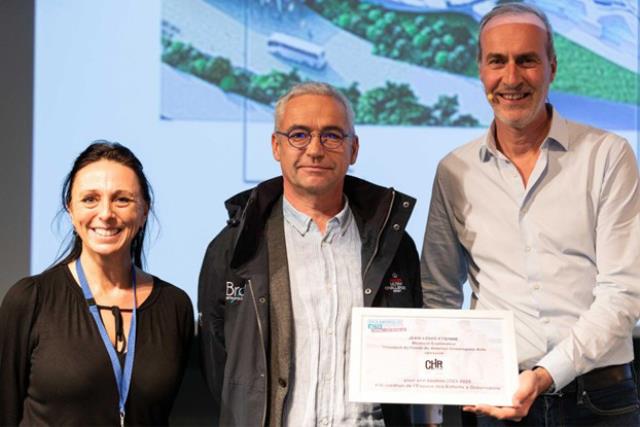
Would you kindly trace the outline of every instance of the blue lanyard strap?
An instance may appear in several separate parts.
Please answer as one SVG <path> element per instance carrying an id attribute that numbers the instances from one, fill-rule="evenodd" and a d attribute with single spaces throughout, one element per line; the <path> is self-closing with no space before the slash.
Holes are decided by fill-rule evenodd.
<path id="1" fill-rule="evenodd" d="M 102 340 L 111 361 L 119 395 L 119 410 L 121 425 L 124 425 L 125 406 L 129 391 L 131 382 L 133 364 L 135 355 L 136 335 L 136 281 L 135 266 L 132 266 L 132 281 L 133 299 L 132 316 L 130 325 L 129 336 L 127 343 L 127 350 L 123 371 L 115 349 L 110 340 L 105 327 L 101 319 L 99 311 L 90 289 L 83 269 L 79 257 L 76 261 L 76 272 L 82 288 L 84 296 L 87 301 L 91 313 L 99 330 Z"/>

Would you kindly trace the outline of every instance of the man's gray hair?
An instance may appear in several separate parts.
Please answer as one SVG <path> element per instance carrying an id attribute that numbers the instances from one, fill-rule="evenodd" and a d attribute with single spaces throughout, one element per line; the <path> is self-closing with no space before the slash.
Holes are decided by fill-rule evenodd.
<path id="1" fill-rule="evenodd" d="M 482 60 L 482 56 L 481 35 L 483 30 L 490 20 L 498 16 L 505 15 L 517 15 L 532 14 L 539 18 L 545 26 L 547 39 L 546 44 L 546 50 L 549 61 L 556 61 L 556 54 L 553 39 L 552 28 L 546 14 L 534 6 L 522 3 L 505 3 L 496 6 L 488 13 L 484 16 L 480 22 L 480 26 L 478 34 L 477 53 L 477 61 L 479 64 Z"/>
<path id="2" fill-rule="evenodd" d="M 346 96 L 332 85 L 322 82 L 309 81 L 294 85 L 288 92 L 278 99 L 275 105 L 275 130 L 280 130 L 279 128 L 286 105 L 293 98 L 304 95 L 319 95 L 331 97 L 342 104 L 345 109 L 349 128 L 347 132 L 354 132 L 354 113 L 350 102 Z"/>

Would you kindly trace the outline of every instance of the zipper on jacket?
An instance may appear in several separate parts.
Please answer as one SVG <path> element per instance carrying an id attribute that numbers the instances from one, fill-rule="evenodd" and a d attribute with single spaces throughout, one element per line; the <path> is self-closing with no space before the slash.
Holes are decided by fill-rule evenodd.
<path id="1" fill-rule="evenodd" d="M 268 396 L 269 392 L 267 379 L 268 371 L 266 351 L 264 344 L 264 335 L 257 304 L 251 280 L 248 280 L 249 287 L 256 316 L 260 338 L 260 343 L 261 343 L 265 372 L 263 373 L 263 377 L 265 382 L 264 386 L 265 388 L 263 410 L 262 421 L 261 425 L 264 426 L 266 425 L 266 414 L 267 410 Z"/>
<path id="2" fill-rule="evenodd" d="M 396 194 L 395 190 L 391 189 L 392 193 L 392 196 L 386 216 L 382 226 L 378 232 L 375 245 L 374 250 L 365 268 L 363 275 L 363 281 L 367 273 L 373 262 L 373 260 L 377 254 L 382 234 L 389 220 L 394 202 Z"/>

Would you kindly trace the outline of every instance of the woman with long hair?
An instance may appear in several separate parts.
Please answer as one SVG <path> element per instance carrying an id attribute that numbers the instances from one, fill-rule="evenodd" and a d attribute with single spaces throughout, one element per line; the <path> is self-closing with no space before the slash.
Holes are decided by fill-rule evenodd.
<path id="1" fill-rule="evenodd" d="M 129 149 L 117 143 L 97 141 L 84 150 L 76 159 L 63 185 L 62 202 L 73 226 L 73 238 L 65 256 L 52 267 L 40 274 L 20 280 L 7 293 L 0 308 L 0 425 L 165 425 L 183 375 L 193 331 L 193 309 L 185 292 L 142 270 L 143 247 L 148 215 L 152 207 L 152 192 L 140 162 Z"/>

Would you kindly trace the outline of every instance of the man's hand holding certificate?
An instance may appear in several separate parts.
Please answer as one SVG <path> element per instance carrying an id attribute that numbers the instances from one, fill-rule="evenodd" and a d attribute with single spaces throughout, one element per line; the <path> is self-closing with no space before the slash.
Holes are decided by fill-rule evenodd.
<path id="1" fill-rule="evenodd" d="M 350 400 L 355 401 L 398 403 L 413 403 L 511 406 L 513 396 L 518 386 L 518 375 L 512 314 L 502 311 L 402 309 L 386 308 L 353 308 L 350 368 Z"/>

